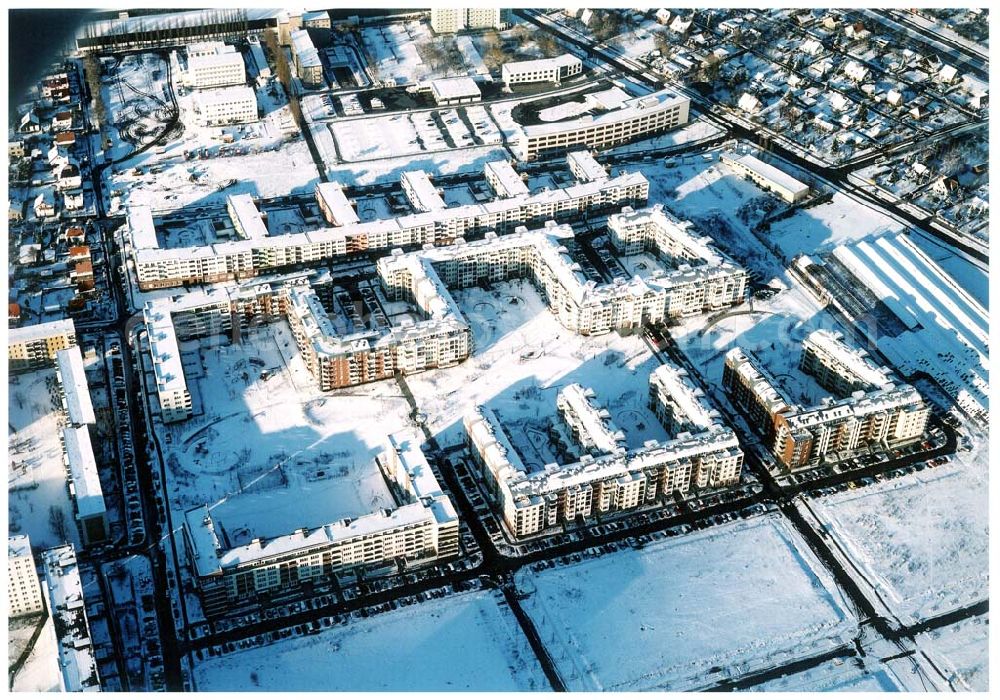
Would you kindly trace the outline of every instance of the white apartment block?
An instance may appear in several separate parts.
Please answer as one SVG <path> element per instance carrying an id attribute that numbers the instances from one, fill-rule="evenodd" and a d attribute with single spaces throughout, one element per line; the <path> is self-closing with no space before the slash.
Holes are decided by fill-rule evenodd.
<path id="1" fill-rule="evenodd" d="M 345 194 L 343 186 L 334 182 L 319 182 L 316 186 L 315 193 L 321 212 L 328 223 L 332 226 L 344 226 L 358 224 L 360 220 L 351 202 Z"/>
<path id="2" fill-rule="evenodd" d="M 595 115 L 585 115 L 571 120 L 518 126 L 513 137 L 513 150 L 518 159 L 528 161 L 535 159 L 542 152 L 564 152 L 575 146 L 581 145 L 594 150 L 602 150 L 688 123 L 690 100 L 669 89 L 665 89 L 658 92 L 627 100 L 617 107 Z"/>
<path id="3" fill-rule="evenodd" d="M 584 446 L 600 444 L 614 449 L 600 454 L 585 453 L 577 462 L 563 465 L 551 464 L 533 473 L 527 470 L 495 414 L 485 406 L 478 407 L 464 417 L 467 444 L 489 498 L 514 537 L 526 537 L 581 517 L 624 511 L 651 504 L 675 491 L 685 493 L 693 487 L 718 486 L 739 482 L 743 456 L 734 432 L 721 426 L 697 434 L 685 433 L 663 442 L 649 441 L 640 449 L 628 451 L 607 432 L 609 421 L 590 412 L 594 407 L 585 392 L 574 402 L 583 410 L 561 409 L 565 418 L 573 422 Z"/>
<path id="4" fill-rule="evenodd" d="M 62 673 L 63 689 L 67 692 L 93 692 L 102 690 L 86 612 L 86 604 L 75 549 L 71 543 L 43 551 L 42 556 L 45 585 L 49 608 L 58 636 L 59 667 Z"/>
<path id="5" fill-rule="evenodd" d="M 498 198 L 506 198 L 524 196 L 529 195 L 529 189 L 521 177 L 507 160 L 486 162 L 484 168 L 486 179 Z"/>
<path id="6" fill-rule="evenodd" d="M 388 438 L 380 463 L 383 475 L 389 480 L 398 504 L 396 508 L 378 511 L 314 528 L 301 528 L 290 534 L 268 539 L 256 538 L 244 545 L 231 545 L 222 528 L 217 526 L 207 506 L 192 509 L 185 514 L 184 539 L 188 562 L 195 577 L 206 615 L 214 616 L 236 603 L 253 598 L 261 593 L 275 592 L 360 567 L 375 568 L 394 566 L 399 558 L 411 564 L 456 556 L 459 552 L 459 519 L 449 497 L 442 492 L 413 434 L 398 434 Z"/>
<path id="7" fill-rule="evenodd" d="M 728 165 L 741 176 L 752 181 L 763 189 L 773 192 L 790 204 L 795 204 L 803 200 L 809 195 L 810 187 L 779 169 L 751 155 L 740 155 L 728 152 L 723 152 L 720 158 L 721 162 Z"/>
<path id="8" fill-rule="evenodd" d="M 296 74 L 307 88 L 320 87 L 325 84 L 322 63 L 318 52 L 311 38 L 305 29 L 297 29 L 290 32 L 291 48 Z"/>
<path id="9" fill-rule="evenodd" d="M 874 389 L 887 389 L 893 385 L 890 369 L 875 365 L 866 352 L 857 348 L 851 348 L 842 341 L 842 337 L 839 333 L 823 330 L 815 330 L 803 340 L 800 368 L 815 377 L 820 385 L 840 397 L 852 395 L 856 391 L 870 391 Z"/>
<path id="10" fill-rule="evenodd" d="M 525 83 L 546 82 L 551 82 L 559 85 L 562 81 L 582 73 L 583 67 L 582 60 L 568 53 L 554 58 L 529 60 L 504 63 L 501 69 L 502 82 L 508 86 Z"/>
<path id="11" fill-rule="evenodd" d="M 401 176 L 401 184 L 404 193 L 415 210 L 419 212 L 432 212 L 447 208 L 446 204 L 438 191 L 433 185 L 428 174 L 421 170 L 403 172 Z"/>
<path id="12" fill-rule="evenodd" d="M 482 8 L 432 8 L 430 15 L 431 27 L 435 34 L 455 33 L 464 29 L 504 28 L 501 8 L 480 7 Z"/>
<path id="13" fill-rule="evenodd" d="M 227 210 L 238 236 L 243 239 L 259 241 L 268 238 L 268 230 L 261 213 L 257 208 L 250 194 L 239 194 L 227 196 L 226 201 Z"/>
<path id="14" fill-rule="evenodd" d="M 615 425 L 609 412 L 596 403 L 594 391 L 577 383 L 573 383 L 562 388 L 557 394 L 556 405 L 562 420 L 574 441 L 593 456 L 604 454 L 623 454 L 626 450 L 625 437 L 623 432 Z"/>
<path id="15" fill-rule="evenodd" d="M 9 370 L 13 372 L 52 366 L 59 351 L 77 345 L 74 323 L 71 319 L 62 319 L 56 321 L 8 329 L 8 350 Z"/>
<path id="16" fill-rule="evenodd" d="M 581 182 L 602 181 L 608 179 L 609 176 L 607 171 L 594 157 L 589 151 L 584 150 L 582 151 L 573 151 L 567 154 L 566 159 L 572 174 Z"/>
<path id="17" fill-rule="evenodd" d="M 202 123 L 209 126 L 240 124 L 256 122 L 258 118 L 258 112 L 256 95 L 253 88 L 246 86 L 236 86 L 236 87 L 218 88 L 200 91 L 195 98 L 195 103 Z"/>
<path id="18" fill-rule="evenodd" d="M 44 602 L 28 535 L 10 535 L 8 539 L 8 618 L 14 618 L 44 611 Z"/>
<path id="19" fill-rule="evenodd" d="M 563 188 L 516 196 L 481 204 L 472 204 L 368 222 L 349 222 L 345 212 L 344 224 L 308 232 L 269 237 L 263 240 L 240 240 L 193 247 L 166 249 L 159 248 L 151 213 L 146 206 L 129 207 L 127 221 L 139 287 L 143 290 L 231 280 L 256 276 L 282 266 L 327 263 L 333 258 L 404 246 L 448 243 L 463 235 L 488 231 L 506 233 L 521 225 L 540 224 L 547 220 L 571 218 L 585 211 L 596 212 L 610 210 L 628 204 L 645 204 L 650 186 L 641 173 L 626 173 L 604 181 L 575 184 Z"/>
<path id="20" fill-rule="evenodd" d="M 242 54 L 233 46 L 218 42 L 208 42 L 189 46 L 187 53 L 188 59 L 186 77 L 188 85 L 197 88 L 209 88 L 242 85 L 246 84 L 246 68 Z"/>

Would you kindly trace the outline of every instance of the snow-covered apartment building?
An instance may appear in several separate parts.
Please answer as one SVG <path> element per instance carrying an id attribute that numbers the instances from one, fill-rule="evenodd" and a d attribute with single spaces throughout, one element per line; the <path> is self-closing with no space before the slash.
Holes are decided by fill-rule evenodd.
<path id="1" fill-rule="evenodd" d="M 43 599 L 29 537 L 26 535 L 9 535 L 8 542 L 8 617 L 12 618 L 44 611 Z"/>
<path id="2" fill-rule="evenodd" d="M 318 87 L 324 85 L 322 62 L 310 36 L 305 29 L 297 29 L 290 33 L 291 48 L 296 74 L 306 87 Z"/>
<path id="3" fill-rule="evenodd" d="M 219 42 L 201 42 L 187 46 L 187 65 L 186 80 L 189 85 L 196 88 L 210 88 L 242 85 L 246 84 L 246 71 L 243 56 L 234 46 Z"/>
<path id="4" fill-rule="evenodd" d="M 319 198 L 342 224 L 314 231 L 263 238 L 237 240 L 192 247 L 161 249 L 158 244 L 151 212 L 147 206 L 133 206 L 128 209 L 128 227 L 139 288 L 144 290 L 249 278 L 286 266 L 329 262 L 332 258 L 403 246 L 448 243 L 463 235 L 488 231 L 507 232 L 520 225 L 535 225 L 551 219 L 567 219 L 584 212 L 610 211 L 625 205 L 644 205 L 648 197 L 649 183 L 640 173 L 623 173 L 617 177 L 499 199 L 488 203 L 458 206 L 368 222 L 355 221 L 342 201 L 335 203 L 327 189 Z"/>
<path id="5" fill-rule="evenodd" d="M 528 161 L 535 159 L 540 153 L 565 151 L 574 146 L 582 145 L 595 150 L 605 149 L 682 125 L 688 122 L 690 100 L 670 89 L 663 90 L 624 101 L 616 108 L 592 115 L 584 115 L 574 119 L 517 126 L 512 139 L 513 150 L 518 159 Z"/>
<path id="6" fill-rule="evenodd" d="M 257 101 L 255 91 L 250 87 L 242 85 L 220 88 L 207 89 L 198 92 L 195 97 L 195 101 L 202 123 L 209 126 L 238 124 L 256 122 L 258 118 Z"/>
<path id="7" fill-rule="evenodd" d="M 49 610 L 58 636 L 58 663 L 61 673 L 62 689 L 66 692 L 91 692 L 100 691 L 101 687 L 94 648 L 86 612 L 86 606 L 76 551 L 71 543 L 46 550 L 42 554 L 44 578 Z"/>
<path id="8" fill-rule="evenodd" d="M 557 85 L 569 78 L 581 73 L 583 68 L 581 59 L 568 53 L 554 58 L 538 59 L 504 63 L 501 69 L 502 82 L 507 86 L 524 83 L 551 82 Z"/>
<path id="9" fill-rule="evenodd" d="M 61 320 L 9 329 L 8 338 L 8 348 L 9 370 L 12 372 L 37 369 L 53 365 L 57 352 L 77 344 L 74 324 L 70 318 Z"/>
<path id="10" fill-rule="evenodd" d="M 810 187 L 779 169 L 749 154 L 742 155 L 729 152 L 723 152 L 720 157 L 721 162 L 729 166 L 742 176 L 752 181 L 763 189 L 773 192 L 790 204 L 795 204 L 805 199 L 810 191 Z"/>
<path id="11" fill-rule="evenodd" d="M 891 380 L 889 370 L 875 366 L 864 353 L 847 345 L 835 334 L 818 329 L 805 338 L 800 367 L 814 376 L 822 386 L 835 394 L 814 407 L 803 408 L 794 404 L 781 394 L 774 379 L 761 367 L 758 360 L 737 346 L 726 353 L 722 386 L 736 404 L 746 411 L 755 427 L 765 435 L 773 453 L 787 469 L 793 469 L 817 462 L 822 459 L 834 460 L 864 447 L 894 446 L 916 442 L 924 436 L 929 415 L 929 408 L 914 387 L 904 384 L 897 385 Z"/>
<path id="12" fill-rule="evenodd" d="M 196 507 L 185 514 L 184 539 L 188 562 L 197 585 L 205 614 L 211 617 L 240 602 L 253 599 L 261 594 L 296 588 L 301 584 L 359 568 L 377 569 L 395 565 L 400 558 L 411 564 L 450 558 L 459 554 L 459 519 L 448 495 L 444 493 L 421 450 L 415 433 L 400 433 L 388 436 L 378 463 L 397 503 L 397 508 L 381 510 L 313 528 L 301 528 L 290 534 L 268 539 L 258 537 L 243 545 L 231 544 L 224 529 L 214 521 L 208 506 Z"/>
<path id="13" fill-rule="evenodd" d="M 464 417 L 467 444 L 489 498 L 514 537 L 526 537 L 573 520 L 650 505 L 676 490 L 685 493 L 694 488 L 731 484 L 739 481 L 743 458 L 735 433 L 721 424 L 716 413 L 705 403 L 705 398 L 682 371 L 666 364 L 651 375 L 651 402 L 670 401 L 670 407 L 654 409 L 658 417 L 671 416 L 664 424 L 672 438 L 661 442 L 651 440 L 638 450 L 628 450 L 608 414 L 597 405 L 591 392 L 576 384 L 565 387 L 556 397 L 561 419 L 584 452 L 577 461 L 567 464 L 550 464 L 532 473 L 523 464 L 498 418 L 489 407 L 479 406 Z M 691 429 L 677 430 L 678 425 Z"/>

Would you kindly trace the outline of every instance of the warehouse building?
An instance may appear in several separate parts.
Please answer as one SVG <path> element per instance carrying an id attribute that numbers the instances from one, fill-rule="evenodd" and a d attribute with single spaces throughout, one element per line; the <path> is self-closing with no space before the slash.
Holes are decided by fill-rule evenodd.
<path id="1" fill-rule="evenodd" d="M 430 84 L 430 91 L 437 105 L 444 106 L 466 104 L 481 101 L 482 94 L 475 80 L 469 77 L 457 77 L 432 80 Z"/>
<path id="2" fill-rule="evenodd" d="M 809 196 L 810 187 L 779 169 L 749 154 L 741 155 L 727 152 L 723 152 L 720 157 L 721 162 L 728 165 L 741 176 L 752 181 L 763 189 L 773 192 L 790 204 L 797 204 Z"/>

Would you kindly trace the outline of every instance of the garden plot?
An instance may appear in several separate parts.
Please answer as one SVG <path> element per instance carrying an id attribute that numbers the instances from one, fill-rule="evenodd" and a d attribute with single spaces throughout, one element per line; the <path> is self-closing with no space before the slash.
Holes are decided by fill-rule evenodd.
<path id="1" fill-rule="evenodd" d="M 771 515 L 736 522 L 634 550 L 625 550 L 576 564 L 546 568 L 544 563 L 520 571 L 514 578 L 528 612 L 568 689 L 575 691 L 685 690 L 711 687 L 724 678 L 738 677 L 849 644 L 858 629 L 856 620 L 828 573 L 781 516 Z"/>
<path id="2" fill-rule="evenodd" d="M 68 470 L 64 465 L 64 452 L 61 441 L 61 431 L 66 421 L 60 406 L 55 368 L 10 375 L 9 381 L 8 408 L 9 441 L 8 522 L 10 532 L 29 535 L 33 549 L 41 550 L 69 542 L 79 549 L 81 545 L 74 517 L 74 507 L 67 489 Z"/>
<path id="3" fill-rule="evenodd" d="M 286 322 L 282 321 L 253 331 L 241 346 L 218 338 L 189 342 L 182 346 L 185 370 L 197 415 L 185 422 L 161 427 L 171 503 L 176 519 L 193 506 L 208 504 L 233 538 L 272 537 L 303 527 L 313 527 L 396 505 L 374 461 L 387 435 L 405 427 L 409 410 L 395 383 L 383 382 L 352 391 L 320 392 L 299 355 Z"/>
<path id="4" fill-rule="evenodd" d="M 989 688 L 989 628 L 988 615 L 968 619 L 921 635 L 918 639 L 921 649 L 935 660 L 935 664 L 947 675 L 951 677 L 953 689 L 980 692 L 987 692 Z"/>
<path id="5" fill-rule="evenodd" d="M 219 657 L 209 657 L 194 665 L 193 680 L 198 691 L 244 691 L 280 688 L 285 691 L 383 691 L 546 691 L 551 690 L 518 624 L 499 593 L 479 592 L 443 598 L 358 620 L 326 630 L 315 636 L 297 637 Z"/>
<path id="6" fill-rule="evenodd" d="M 984 599 L 988 594 L 988 512 L 987 501 L 988 451 L 985 441 L 976 441 L 971 451 L 958 453 L 953 463 L 861 489 L 842 492 L 813 501 L 813 511 L 830 532 L 844 554 L 862 574 L 897 618 L 905 624 L 938 616 Z"/>
<path id="7" fill-rule="evenodd" d="M 427 420 L 428 427 L 441 445 L 456 445 L 464 442 L 463 416 L 477 405 L 485 404 L 498 412 L 505 422 L 543 433 L 548 423 L 557 415 L 556 396 L 559 389 L 573 382 L 595 389 L 595 399 L 609 409 L 631 448 L 639 448 L 648 439 L 665 440 L 668 436 L 647 407 L 649 374 L 660 365 L 639 335 L 624 337 L 614 333 L 590 337 L 578 335 L 559 324 L 531 282 L 518 280 L 494 285 L 487 291 L 477 287 L 451 291 L 473 332 L 474 355 L 458 366 L 414 375 L 406 380 Z M 525 438 L 542 445 L 544 435 Z"/>

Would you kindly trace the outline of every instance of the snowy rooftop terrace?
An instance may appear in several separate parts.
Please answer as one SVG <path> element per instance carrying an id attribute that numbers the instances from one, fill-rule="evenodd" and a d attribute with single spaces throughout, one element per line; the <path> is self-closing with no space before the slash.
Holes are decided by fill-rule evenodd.
<path id="1" fill-rule="evenodd" d="M 908 329 L 896 337 L 881 337 L 877 339 L 878 348 L 906 375 L 920 370 L 936 378 L 962 407 L 973 413 L 986 413 L 989 405 L 989 356 L 988 343 L 989 321 L 988 312 L 903 233 L 834 249 L 833 256 L 892 311 Z"/>
<path id="2" fill-rule="evenodd" d="M 62 390 L 66 400 L 66 408 L 70 423 L 74 425 L 91 424 L 96 422 L 92 401 L 89 391 L 81 352 L 79 346 L 74 346 L 57 352 L 56 359 Z"/>

